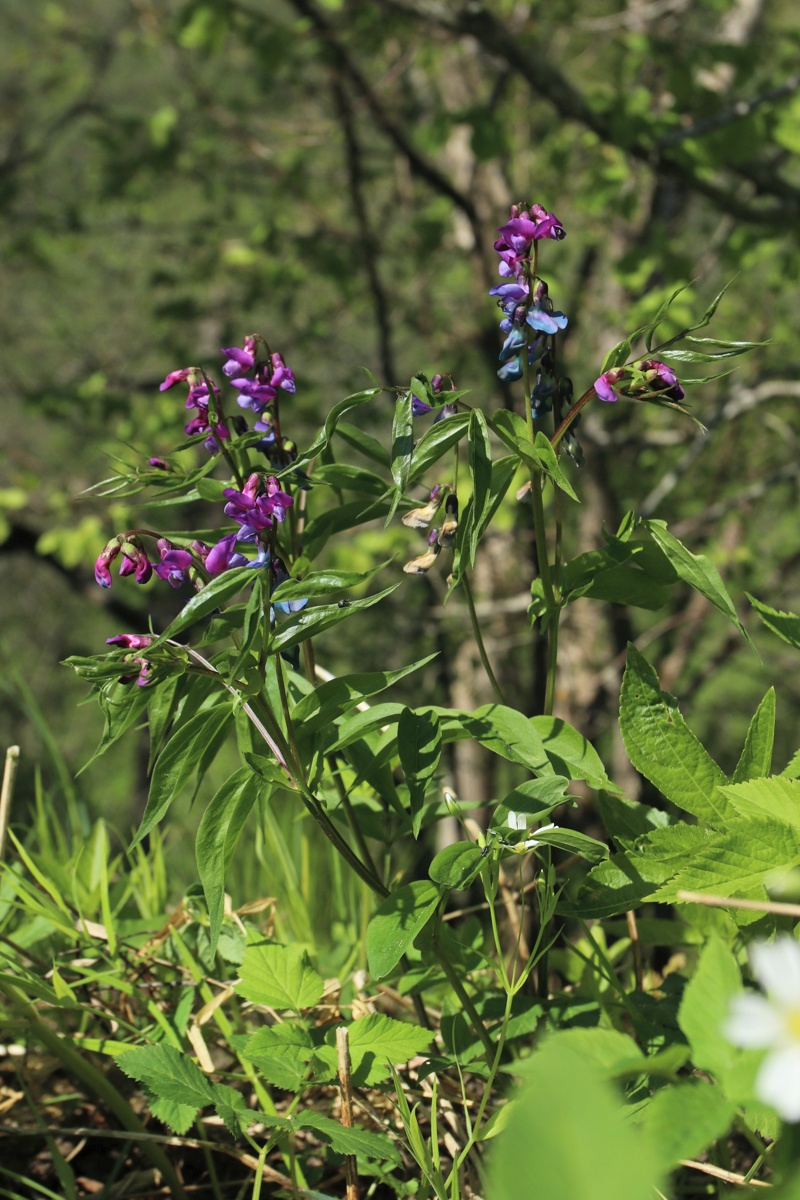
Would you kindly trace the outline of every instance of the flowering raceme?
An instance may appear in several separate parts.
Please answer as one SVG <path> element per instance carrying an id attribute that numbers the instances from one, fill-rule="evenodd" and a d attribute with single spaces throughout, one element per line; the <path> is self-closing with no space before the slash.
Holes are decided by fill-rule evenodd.
<path id="1" fill-rule="evenodd" d="M 685 393 L 673 369 L 662 362 L 655 360 L 644 360 L 632 366 L 616 368 L 605 372 L 594 382 L 594 391 L 600 400 L 610 403 L 614 402 L 619 398 L 666 401 L 678 404 L 684 399 Z"/>

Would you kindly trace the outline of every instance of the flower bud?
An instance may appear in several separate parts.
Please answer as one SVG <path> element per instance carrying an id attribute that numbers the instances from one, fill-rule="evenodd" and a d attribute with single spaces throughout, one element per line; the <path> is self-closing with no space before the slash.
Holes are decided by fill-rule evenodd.
<path id="1" fill-rule="evenodd" d="M 429 535 L 428 541 L 429 545 L 429 549 L 426 553 L 415 558 L 406 563 L 403 568 L 405 573 L 421 575 L 426 573 L 433 565 L 440 551 L 440 547 L 438 544 L 438 529 L 433 529 Z"/>
<path id="2" fill-rule="evenodd" d="M 437 540 L 440 547 L 449 548 L 454 544 L 458 525 L 458 500 L 456 494 L 452 494 L 447 497 L 445 508 L 445 519 Z"/>

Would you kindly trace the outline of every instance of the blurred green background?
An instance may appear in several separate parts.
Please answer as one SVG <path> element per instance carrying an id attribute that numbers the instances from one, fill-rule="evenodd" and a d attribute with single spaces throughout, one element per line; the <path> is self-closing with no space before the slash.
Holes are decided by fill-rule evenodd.
<path id="1" fill-rule="evenodd" d="M 101 716 L 61 659 L 99 651 L 110 634 L 164 622 L 181 602 L 156 580 L 143 589 L 121 580 L 106 594 L 92 581 L 93 560 L 109 536 L 132 523 L 177 530 L 214 521 L 211 509 L 147 509 L 85 494 L 123 460 L 167 452 L 181 440 L 183 396 L 157 391 L 167 371 L 195 363 L 219 371 L 219 349 L 258 331 L 283 352 L 299 379 L 288 434 L 302 445 L 337 400 L 367 384 L 366 368 L 387 384 L 403 384 L 415 371 L 447 371 L 482 405 L 521 403 L 497 381 L 497 310 L 485 292 L 496 282 L 493 240 L 511 201 L 526 197 L 554 210 L 569 232 L 565 243 L 546 243 L 540 264 L 555 303 L 571 317 L 563 348 L 578 395 L 597 376 L 605 349 L 647 319 L 676 286 L 695 280 L 676 304 L 676 320 L 700 314 L 722 285 L 736 277 L 709 332 L 728 339 L 772 340 L 721 380 L 690 389 L 689 402 L 710 433 L 664 411 L 594 404 L 580 427 L 587 464 L 572 476 L 584 503 L 568 511 L 568 549 L 592 549 L 628 508 L 666 520 L 691 549 L 714 559 L 744 615 L 748 590 L 778 608 L 798 608 L 798 230 L 800 226 L 800 25 L 794 0 L 670 0 L 622 5 L 613 0 L 485 0 L 324 0 L 82 0 L 81 4 L 5 0 L 0 15 L 0 234 L 4 272 L 0 316 L 4 388 L 0 493 L 2 742 L 23 748 L 15 821 L 22 822 L 38 768 L 55 805 L 100 736 Z M 771 681 L 779 686 L 778 768 L 797 746 L 800 686 L 791 660 L 750 621 L 761 660 L 705 604 L 687 593 L 651 617 L 578 601 L 565 620 L 557 712 L 595 739 L 624 787 L 638 787 L 617 746 L 614 724 L 626 640 L 637 640 L 723 767 L 734 766 L 750 715 Z M 434 575 L 405 581 L 389 601 L 317 648 L 327 669 L 394 667 L 438 649 L 439 664 L 400 693 L 412 704 L 433 700 L 468 707 L 490 699 L 461 601 L 443 609 L 444 579 Z M 538 661 L 525 614 L 531 571 L 528 514 L 509 499 L 480 554 L 473 582 L 494 668 L 521 709 L 532 712 Z M 146 752 L 143 737 L 132 737 L 78 779 L 76 795 L 87 816 L 103 814 L 124 837 L 144 808 Z M 400 563 L 419 550 L 400 525 L 338 539 L 328 560 L 359 571 L 394 554 Z M 462 794 L 479 803 L 493 784 L 465 760 L 452 765 Z M 370 434 L 388 441 L 392 407 L 387 397 L 358 417 Z M 193 878 L 189 853 L 176 853 L 176 883 Z M 199 818 L 175 805 L 173 822 Z"/>

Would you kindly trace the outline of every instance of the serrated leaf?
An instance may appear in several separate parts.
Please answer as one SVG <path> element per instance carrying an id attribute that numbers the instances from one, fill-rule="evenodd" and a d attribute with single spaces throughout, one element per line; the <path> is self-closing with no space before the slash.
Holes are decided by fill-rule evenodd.
<path id="1" fill-rule="evenodd" d="M 361 1155 L 366 1158 L 381 1161 L 400 1161 L 399 1151 L 385 1134 L 367 1131 L 359 1127 L 346 1128 L 337 1122 L 320 1114 L 306 1110 L 296 1117 L 296 1127 L 311 1129 L 323 1137 L 337 1153 L 348 1155 Z"/>
<path id="2" fill-rule="evenodd" d="M 732 778 L 734 783 L 768 776 L 771 771 L 775 732 L 776 700 L 774 688 L 770 688 L 755 713 L 750 723 L 741 755 Z"/>
<path id="3" fill-rule="evenodd" d="M 257 1115 L 249 1108 L 244 1096 L 231 1086 L 219 1083 L 212 1084 L 214 1108 L 217 1114 L 222 1120 L 232 1136 L 238 1138 L 257 1119 Z"/>
<path id="4" fill-rule="evenodd" d="M 177 1103 L 162 1097 L 154 1097 L 149 1100 L 150 1113 L 157 1119 L 178 1135 L 185 1135 L 194 1122 L 198 1109 L 194 1106 Z"/>
<path id="5" fill-rule="evenodd" d="M 197 831 L 195 848 L 198 872 L 205 894 L 209 912 L 211 953 L 215 952 L 223 917 L 225 880 L 230 863 L 246 820 L 264 783 L 249 766 L 240 768 L 220 787 L 206 808 Z"/>
<path id="6" fill-rule="evenodd" d="M 746 820 L 740 817 L 731 819 L 725 832 L 715 834 L 708 844 L 697 849 L 688 864 L 664 887 L 654 894 L 654 899 L 666 902 L 675 902 L 680 889 L 729 897 L 767 899 L 766 883 L 774 872 L 785 872 L 800 865 L 800 827 L 792 827 L 784 821 L 760 815 L 755 819 Z M 742 913 L 737 918 L 741 924 L 758 917 L 752 913 L 746 918 Z M 753 787 L 751 782 L 741 787 Z"/>
<path id="7" fill-rule="evenodd" d="M 261 1029 L 248 1038 L 241 1052 L 243 1057 L 257 1066 L 268 1082 L 291 1091 L 300 1091 L 306 1086 L 309 1064 L 316 1051 L 309 1032 L 296 1021 L 287 1022 Z M 331 1077 L 335 1077 L 336 1065 L 334 1061 Z"/>
<path id="8" fill-rule="evenodd" d="M 430 918 L 439 904 L 441 889 L 431 882 L 425 880 L 413 882 L 400 888 L 385 899 L 373 916 L 367 929 L 366 948 L 370 974 L 376 979 L 382 979 L 391 972 Z"/>
<path id="9" fill-rule="evenodd" d="M 751 647 L 752 642 L 739 617 L 716 567 L 705 556 L 692 554 L 667 528 L 666 523 L 654 520 L 648 520 L 643 523 L 678 575 L 682 579 L 702 595 L 738 629 Z"/>
<path id="10" fill-rule="evenodd" d="M 419 836 L 424 801 L 427 788 L 438 767 L 442 745 L 442 735 L 436 714 L 430 710 L 415 711 L 406 707 L 398 720 L 397 741 L 398 752 L 408 788 L 412 818 L 412 830 L 415 838 Z"/>
<path id="11" fill-rule="evenodd" d="M 162 1043 L 157 1045 L 139 1046 L 114 1055 L 117 1064 L 124 1074 L 144 1084 L 155 1096 L 196 1110 L 213 1103 L 213 1088 L 209 1079 L 188 1055 L 172 1046 Z"/>
<path id="12" fill-rule="evenodd" d="M 406 1063 L 410 1059 L 423 1052 L 430 1044 L 434 1036 L 433 1032 L 416 1025 L 399 1021 L 382 1014 L 371 1013 L 359 1018 L 347 1028 L 351 1062 L 351 1078 L 355 1087 L 371 1086 L 381 1082 L 390 1075 L 390 1067 Z M 319 1048 L 318 1054 L 335 1072 L 336 1066 L 335 1030 L 326 1034 L 326 1045 Z"/>
<path id="13" fill-rule="evenodd" d="M 230 702 L 226 697 L 213 708 L 198 713 L 178 728 L 160 754 L 156 762 L 151 781 L 147 804 L 138 830 L 131 845 L 136 846 L 160 821 L 166 813 L 174 799 L 196 771 L 204 753 L 210 745 L 216 745 L 216 741 L 227 723 L 232 721 L 233 715 Z"/>
<path id="14" fill-rule="evenodd" d="M 630 645 L 620 698 L 620 730 L 630 762 L 674 804 L 710 824 L 723 824 L 733 810 L 720 789 L 727 781 L 723 773 L 685 723 L 674 698 L 660 690 L 656 673 L 634 646 Z"/>
<path id="15" fill-rule="evenodd" d="M 325 982 L 309 963 L 306 952 L 298 945 L 284 946 L 273 944 L 248 945 L 240 970 L 241 978 L 236 987 L 236 992 L 255 1003 L 281 1009 L 291 1009 L 297 1011 L 314 1006 L 322 997 Z"/>
<path id="16" fill-rule="evenodd" d="M 764 604 L 748 593 L 748 599 L 766 627 L 784 641 L 795 648 L 800 650 L 800 617 L 793 613 L 776 610 Z"/>
<path id="17" fill-rule="evenodd" d="M 777 776 L 769 778 L 757 778 L 726 786 L 723 790 L 737 812 L 745 818 L 754 819 L 768 816 L 790 825 L 800 827 L 800 781 L 788 779 L 784 777 Z"/>

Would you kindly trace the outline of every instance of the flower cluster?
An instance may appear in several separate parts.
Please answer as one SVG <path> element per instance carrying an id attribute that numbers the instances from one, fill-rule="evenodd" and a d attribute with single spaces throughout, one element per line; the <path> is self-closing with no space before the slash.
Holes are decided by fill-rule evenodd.
<path id="1" fill-rule="evenodd" d="M 554 308 L 549 296 L 548 285 L 536 272 L 537 244 L 542 239 L 562 240 L 567 234 L 556 216 L 537 204 L 528 206 L 516 204 L 511 207 L 509 221 L 499 228 L 494 247 L 500 257 L 499 274 L 506 281 L 491 289 L 489 294 L 495 297 L 504 314 L 499 327 L 507 335 L 500 354 L 501 366 L 496 374 L 504 381 L 518 380 L 531 371 L 530 403 L 533 417 L 538 418 L 550 411 L 559 395 L 561 381 L 555 370 L 554 337 L 569 324 L 567 316 Z"/>
<path id="2" fill-rule="evenodd" d="M 619 398 L 629 398 L 643 401 L 670 402 L 677 405 L 683 400 L 685 393 L 673 369 L 662 362 L 652 359 L 647 359 L 633 365 L 607 370 L 594 383 L 594 390 L 599 399 L 609 403 L 614 402 Z"/>
<path id="3" fill-rule="evenodd" d="M 279 390 L 292 394 L 297 390 L 294 375 L 279 352 L 271 352 L 260 335 L 249 335 L 244 338 L 242 347 L 228 347 L 220 350 L 225 359 L 222 370 L 226 380 L 238 391 L 237 402 L 239 407 L 252 412 L 257 418 L 253 428 L 264 435 L 258 447 L 270 456 L 274 451 L 279 432 L 277 405 Z M 220 451 L 220 442 L 230 439 L 231 432 L 222 412 L 222 392 L 199 367 L 190 367 L 170 372 L 160 386 L 162 392 L 181 382 L 190 384 L 185 407 L 196 410 L 196 415 L 184 428 L 187 435 L 206 434 L 205 446 L 212 454 Z M 265 358 L 258 360 L 259 347 L 264 347 Z M 278 446 L 279 455 L 284 447 Z"/>
<path id="4" fill-rule="evenodd" d="M 436 484 L 431 491 L 426 505 L 407 511 L 402 518 L 403 524 L 410 528 L 419 529 L 426 529 L 436 517 L 444 500 L 445 506 L 444 519 L 440 528 L 433 528 L 427 537 L 428 548 L 425 552 L 406 563 L 403 568 L 406 573 L 419 575 L 424 574 L 432 567 L 443 548 L 452 548 L 455 542 L 458 525 L 458 499 L 450 487 Z"/>

